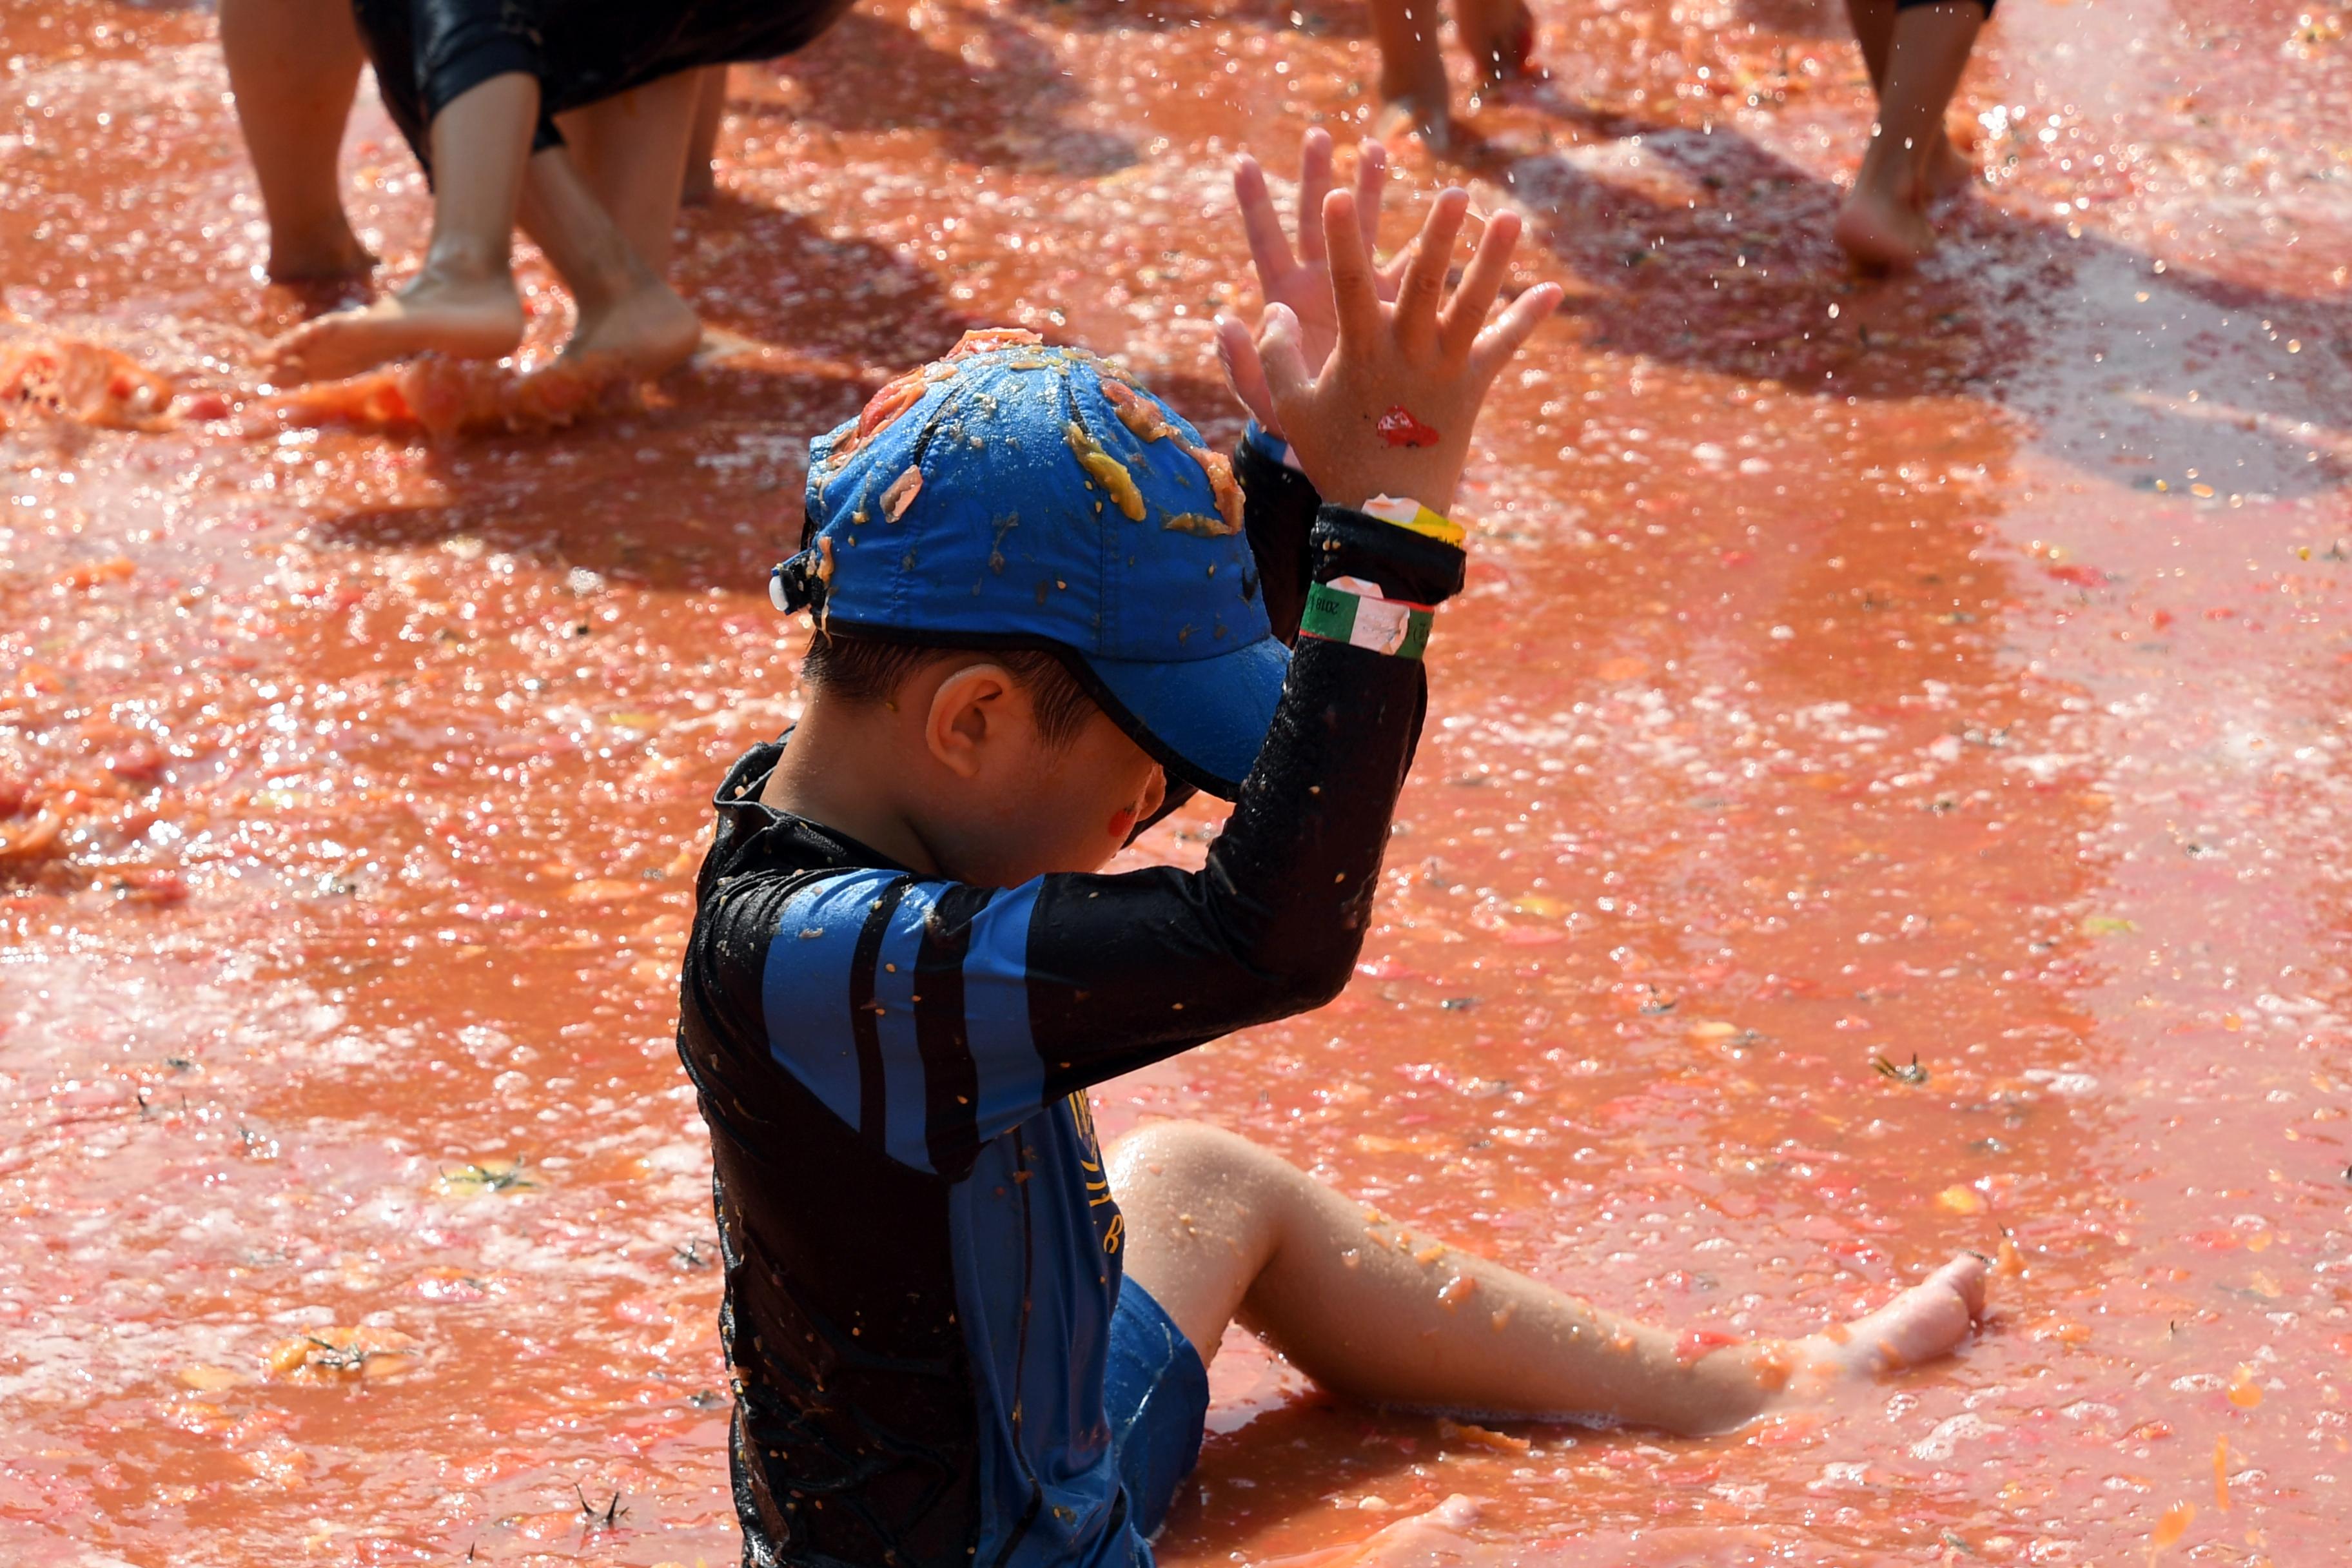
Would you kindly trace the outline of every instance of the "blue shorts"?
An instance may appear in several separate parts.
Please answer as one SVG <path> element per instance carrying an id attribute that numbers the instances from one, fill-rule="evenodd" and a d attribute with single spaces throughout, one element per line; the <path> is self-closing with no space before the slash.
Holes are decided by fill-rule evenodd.
<path id="1" fill-rule="evenodd" d="M 1146 1541 L 1159 1531 L 1181 1486 L 1192 1471 L 1202 1447 L 1209 1402 L 1208 1381 L 1203 1361 L 1178 1326 L 1135 1279 L 1122 1279 L 1111 1322 L 1106 1375 L 1106 1407 L 1132 1529 Z"/>

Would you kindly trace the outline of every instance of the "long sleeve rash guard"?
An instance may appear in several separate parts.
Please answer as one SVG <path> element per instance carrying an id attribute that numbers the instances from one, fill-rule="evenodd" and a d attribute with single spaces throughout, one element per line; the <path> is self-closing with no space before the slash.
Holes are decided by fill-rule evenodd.
<path id="1" fill-rule="evenodd" d="M 711 1131 L 726 1291 L 721 1325 L 736 1396 L 730 1453 L 747 1563 L 931 1568 L 1150 1564 L 1150 1552 L 1120 1487 L 1104 1409 L 1105 1346 L 1119 1285 L 1122 1229 L 1087 1109 L 1087 1087 L 1244 1026 L 1318 1006 L 1344 985 L 1361 944 L 1391 817 L 1418 733 L 1425 694 L 1421 663 L 1327 640 L 1300 641 L 1269 738 L 1202 869 L 1047 875 L 1013 889 L 980 888 L 919 875 L 826 827 L 758 802 L 782 746 L 755 747 L 724 781 L 682 979 L 680 1050 Z M 1249 532 L 1278 634 L 1294 636 L 1307 579 L 1366 578 L 1391 596 L 1433 605 L 1460 586 L 1461 552 L 1317 499 L 1298 477 L 1245 452 Z"/>

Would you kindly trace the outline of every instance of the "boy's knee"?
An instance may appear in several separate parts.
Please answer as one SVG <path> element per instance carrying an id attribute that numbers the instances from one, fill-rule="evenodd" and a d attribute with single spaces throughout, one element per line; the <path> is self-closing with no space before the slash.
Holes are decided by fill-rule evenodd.
<path id="1" fill-rule="evenodd" d="M 1157 1192 L 1198 1193 L 1227 1187 L 1260 1176 L 1268 1165 L 1280 1165 L 1279 1159 L 1236 1134 L 1201 1121 L 1150 1122 L 1126 1135 L 1112 1147 L 1111 1159 L 1114 1191 L 1125 1205 Z"/>

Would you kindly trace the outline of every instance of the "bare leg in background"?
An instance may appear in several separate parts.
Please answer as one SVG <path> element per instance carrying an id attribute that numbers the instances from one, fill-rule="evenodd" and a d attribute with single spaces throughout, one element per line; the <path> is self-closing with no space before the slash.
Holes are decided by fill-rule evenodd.
<path id="1" fill-rule="evenodd" d="M 1944 119 L 1987 13 L 1979 0 L 1953 0 L 1897 9 L 1894 0 L 1848 0 L 1849 9 L 1878 99 L 1877 129 L 1833 231 L 1837 241 L 1858 262 L 1897 269 L 1916 265 L 1935 249 L 1937 239 L 1925 214 L 1930 202 L 1966 183 L 1975 172 L 1950 143 Z"/>
<path id="2" fill-rule="evenodd" d="M 666 283 L 618 223 L 566 150 L 553 147 L 533 157 L 522 203 L 522 221 L 572 293 L 578 319 L 564 357 L 601 356 L 639 378 L 656 376 L 689 358 L 700 341 L 700 325 L 694 312 Z"/>
<path id="3" fill-rule="evenodd" d="M 267 353 L 272 374 L 292 380 L 334 379 L 357 374 L 384 362 L 431 350 L 459 359 L 495 359 L 511 352 L 520 342 L 525 320 L 510 268 L 511 238 L 540 103 L 539 81 L 525 72 L 493 77 L 459 95 L 434 120 L 429 135 L 436 176 L 433 238 L 422 271 L 400 290 L 364 308 L 325 315 L 278 339 Z"/>
<path id="4" fill-rule="evenodd" d="M 1379 94 L 1383 105 L 1381 130 L 1399 119 L 1407 120 L 1439 151 L 1450 138 L 1450 86 L 1439 43 L 1440 16 L 1435 0 L 1370 0 L 1370 17 L 1381 62 Z"/>
<path id="5" fill-rule="evenodd" d="M 219 34 L 241 130 L 257 174 L 271 236 L 268 275 L 278 282 L 336 279 L 365 274 L 375 261 L 352 230 L 341 199 L 338 160 L 364 55 L 348 0 L 220 0 Z"/>
<path id="6" fill-rule="evenodd" d="M 681 198 L 686 205 L 706 205 L 716 193 L 714 159 L 716 142 L 722 127 L 728 95 L 728 66 L 722 65 L 704 68 L 689 142 Z"/>

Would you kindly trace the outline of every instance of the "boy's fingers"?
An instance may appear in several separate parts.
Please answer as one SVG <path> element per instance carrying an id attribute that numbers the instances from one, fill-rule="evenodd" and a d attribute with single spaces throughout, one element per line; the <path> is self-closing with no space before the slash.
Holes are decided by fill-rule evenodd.
<path id="1" fill-rule="evenodd" d="M 1294 270 L 1297 265 L 1262 170 L 1255 159 L 1244 153 L 1235 159 L 1234 166 L 1234 188 L 1248 247 L 1265 294 L 1271 295 L 1275 280 Z"/>
<path id="2" fill-rule="evenodd" d="M 1360 143 L 1357 171 L 1357 198 L 1360 223 L 1367 250 L 1377 256 L 1379 224 L 1388 167 L 1386 148 L 1381 142 L 1368 139 Z"/>
<path id="3" fill-rule="evenodd" d="M 1469 202 L 1466 191 L 1451 186 L 1438 195 L 1415 242 L 1414 255 L 1399 285 L 1397 326 L 1401 340 L 1410 344 L 1428 343 L 1435 337 L 1438 305 L 1443 296 L 1454 241 Z"/>
<path id="4" fill-rule="evenodd" d="M 1273 399 L 1257 348 L 1245 323 L 1230 313 L 1219 313 L 1215 324 L 1217 352 L 1230 388 L 1260 425 L 1270 431 L 1279 431 L 1280 425 L 1275 415 Z"/>
<path id="5" fill-rule="evenodd" d="M 1469 350 L 1468 371 L 1482 388 L 1504 368 L 1535 330 L 1556 310 L 1564 296 L 1559 284 L 1547 282 L 1524 293 L 1478 335 Z"/>
<path id="6" fill-rule="evenodd" d="M 1269 401 L 1277 411 L 1285 405 L 1294 405 L 1310 393 L 1314 380 L 1305 361 L 1300 331 L 1297 318 L 1287 307 L 1276 305 L 1266 310 L 1255 348 L 1269 394 Z"/>
<path id="7" fill-rule="evenodd" d="M 1363 342 L 1378 328 L 1381 311 L 1369 253 L 1365 246 L 1352 193 L 1334 189 L 1324 199 L 1321 214 L 1341 346 Z"/>
<path id="8" fill-rule="evenodd" d="M 1332 187 L 1332 142 L 1328 132 L 1318 128 L 1309 131 L 1302 140 L 1298 210 L 1298 254 L 1309 264 L 1323 259 L 1326 248 L 1318 219 L 1324 199 Z"/>
<path id="9" fill-rule="evenodd" d="M 1470 263 L 1441 315 L 1439 342 L 1442 352 L 1451 358 L 1466 354 L 1508 274 L 1510 259 L 1521 229 L 1520 215 L 1505 208 L 1490 216 Z"/>

